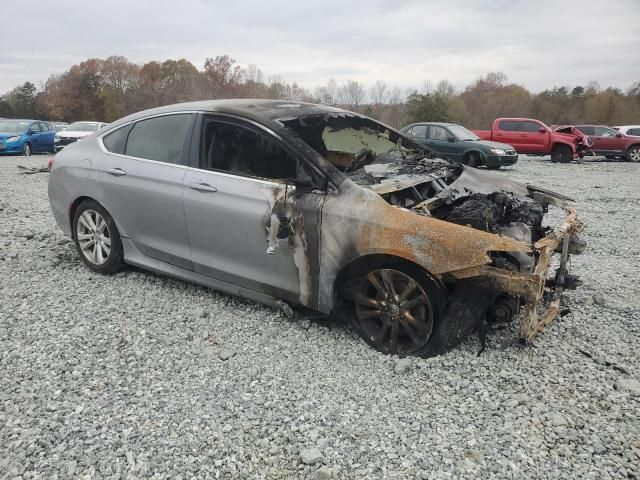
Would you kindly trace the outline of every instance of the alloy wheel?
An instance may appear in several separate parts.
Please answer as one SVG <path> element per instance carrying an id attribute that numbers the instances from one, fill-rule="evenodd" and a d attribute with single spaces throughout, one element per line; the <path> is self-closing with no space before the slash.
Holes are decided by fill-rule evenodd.
<path id="1" fill-rule="evenodd" d="M 111 237 L 107 223 L 101 214 L 94 210 L 88 209 L 83 212 L 78 219 L 76 233 L 81 252 L 88 261 L 96 265 L 102 265 L 108 260 L 111 250 Z"/>
<path id="2" fill-rule="evenodd" d="M 369 273 L 354 298 L 356 306 L 356 318 L 362 333 L 369 342 L 379 350 L 388 353 L 408 354 L 422 349 L 429 341 L 432 335 L 434 319 L 432 306 L 429 297 L 421 285 L 407 274 L 393 269 L 379 269 Z"/>
<path id="3" fill-rule="evenodd" d="M 633 147 L 629 152 L 629 157 L 630 161 L 635 162 L 640 162 L 640 147 Z"/>

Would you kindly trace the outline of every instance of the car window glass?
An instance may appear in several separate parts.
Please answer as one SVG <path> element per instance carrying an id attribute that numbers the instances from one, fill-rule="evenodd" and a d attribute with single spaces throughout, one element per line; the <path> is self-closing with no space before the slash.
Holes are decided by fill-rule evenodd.
<path id="1" fill-rule="evenodd" d="M 410 135 L 414 137 L 421 138 L 425 138 L 426 136 L 427 130 L 427 126 L 425 125 L 417 125 L 413 127 L 412 127 L 410 131 Z"/>
<path id="2" fill-rule="evenodd" d="M 185 137 L 191 118 L 191 114 L 178 114 L 158 117 L 140 121 L 135 124 L 128 136 L 125 149 L 125 155 L 168 163 L 180 164 Z"/>
<path id="3" fill-rule="evenodd" d="M 446 129 L 440 126 L 436 126 L 432 125 L 433 126 L 430 126 L 429 134 L 429 138 L 435 140 L 446 141 L 448 135 Z"/>
<path id="4" fill-rule="evenodd" d="M 627 131 L 627 135 L 640 136 L 640 128 L 632 128 Z"/>
<path id="5" fill-rule="evenodd" d="M 499 128 L 500 130 L 509 131 L 518 131 L 519 129 L 519 122 L 515 121 L 500 121 L 499 124 Z"/>
<path id="6" fill-rule="evenodd" d="M 31 130 L 35 133 L 40 133 L 41 129 L 40 128 L 39 122 L 35 122 L 30 126 Z"/>
<path id="7" fill-rule="evenodd" d="M 541 127 L 541 125 L 537 124 L 538 123 L 527 121 L 523 121 L 525 122 L 521 122 L 522 127 L 522 131 L 527 132 L 535 132 L 537 133 Z"/>
<path id="8" fill-rule="evenodd" d="M 594 135 L 599 136 L 608 137 L 615 136 L 616 132 L 610 129 L 603 127 L 593 127 L 594 133 Z"/>
<path id="9" fill-rule="evenodd" d="M 585 135 L 594 135 L 594 129 L 593 127 L 585 126 L 577 126 L 576 128 Z"/>
<path id="10" fill-rule="evenodd" d="M 46 123 L 42 122 L 38 122 L 38 126 L 39 126 L 41 132 L 45 132 L 49 130 L 48 129 Z"/>
<path id="11" fill-rule="evenodd" d="M 114 131 L 108 134 L 103 137 L 102 141 L 105 147 L 109 152 L 122 154 L 124 150 L 124 146 L 128 132 L 128 128 L 125 126 Z"/>
<path id="12" fill-rule="evenodd" d="M 211 119 L 205 119 L 203 123 L 201 142 L 201 166 L 206 169 L 217 170 L 249 176 L 272 179 L 291 179 L 296 177 L 296 161 L 288 152 L 273 139 L 269 138 L 265 135 L 241 126 L 221 122 Z"/>

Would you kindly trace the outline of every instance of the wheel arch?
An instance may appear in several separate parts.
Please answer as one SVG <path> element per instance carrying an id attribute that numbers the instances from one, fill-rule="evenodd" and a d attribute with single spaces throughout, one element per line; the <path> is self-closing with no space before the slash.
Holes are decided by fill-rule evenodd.
<path id="1" fill-rule="evenodd" d="M 465 151 L 461 156 L 463 163 L 468 164 L 468 159 L 471 154 L 475 154 L 478 155 L 479 164 L 484 165 L 486 161 L 485 158 L 485 153 L 480 150 L 473 148 L 470 149 Z"/>
<path id="2" fill-rule="evenodd" d="M 554 151 L 556 148 L 561 147 L 567 147 L 574 153 L 576 152 L 576 148 L 574 144 L 567 142 L 557 140 L 552 143 L 550 150 L 550 153 Z"/>
<path id="3" fill-rule="evenodd" d="M 68 215 L 69 219 L 69 224 L 73 239 L 75 240 L 75 231 L 73 227 L 73 220 L 78 207 L 82 202 L 86 200 L 90 200 L 95 202 L 99 205 L 110 215 L 119 231 L 120 233 L 120 227 L 116 220 L 103 203 L 96 198 L 91 196 L 85 195 L 81 195 L 74 200 L 69 207 L 69 211 Z"/>

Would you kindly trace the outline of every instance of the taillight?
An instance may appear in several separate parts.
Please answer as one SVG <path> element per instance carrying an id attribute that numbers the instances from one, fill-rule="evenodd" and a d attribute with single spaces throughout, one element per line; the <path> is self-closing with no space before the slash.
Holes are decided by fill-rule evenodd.
<path id="1" fill-rule="evenodd" d="M 50 172 L 53 166 L 54 160 L 55 157 L 50 157 L 47 163 L 48 169 Z"/>

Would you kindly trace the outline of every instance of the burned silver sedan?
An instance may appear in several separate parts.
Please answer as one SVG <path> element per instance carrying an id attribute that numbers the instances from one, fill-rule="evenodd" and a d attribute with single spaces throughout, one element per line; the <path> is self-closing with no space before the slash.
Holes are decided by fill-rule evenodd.
<path id="1" fill-rule="evenodd" d="M 180 104 L 137 113 L 112 124 L 86 140 L 70 145 L 53 159 L 49 183 L 49 199 L 58 225 L 73 238 L 82 261 L 95 272 L 113 273 L 131 264 L 288 310 L 298 305 L 353 321 L 363 340 L 384 353 L 435 355 L 459 343 L 471 331 L 486 321 L 505 321 L 522 314 L 522 336 L 529 341 L 558 314 L 561 290 L 578 286 L 579 280 L 567 271 L 568 256 L 585 248 L 577 235 L 582 226 L 564 196 L 444 160 L 387 126 L 357 114 L 325 106 L 269 100 L 227 100 Z M 564 219 L 555 229 L 543 225 L 543 217 L 550 206 L 565 209 Z"/>

